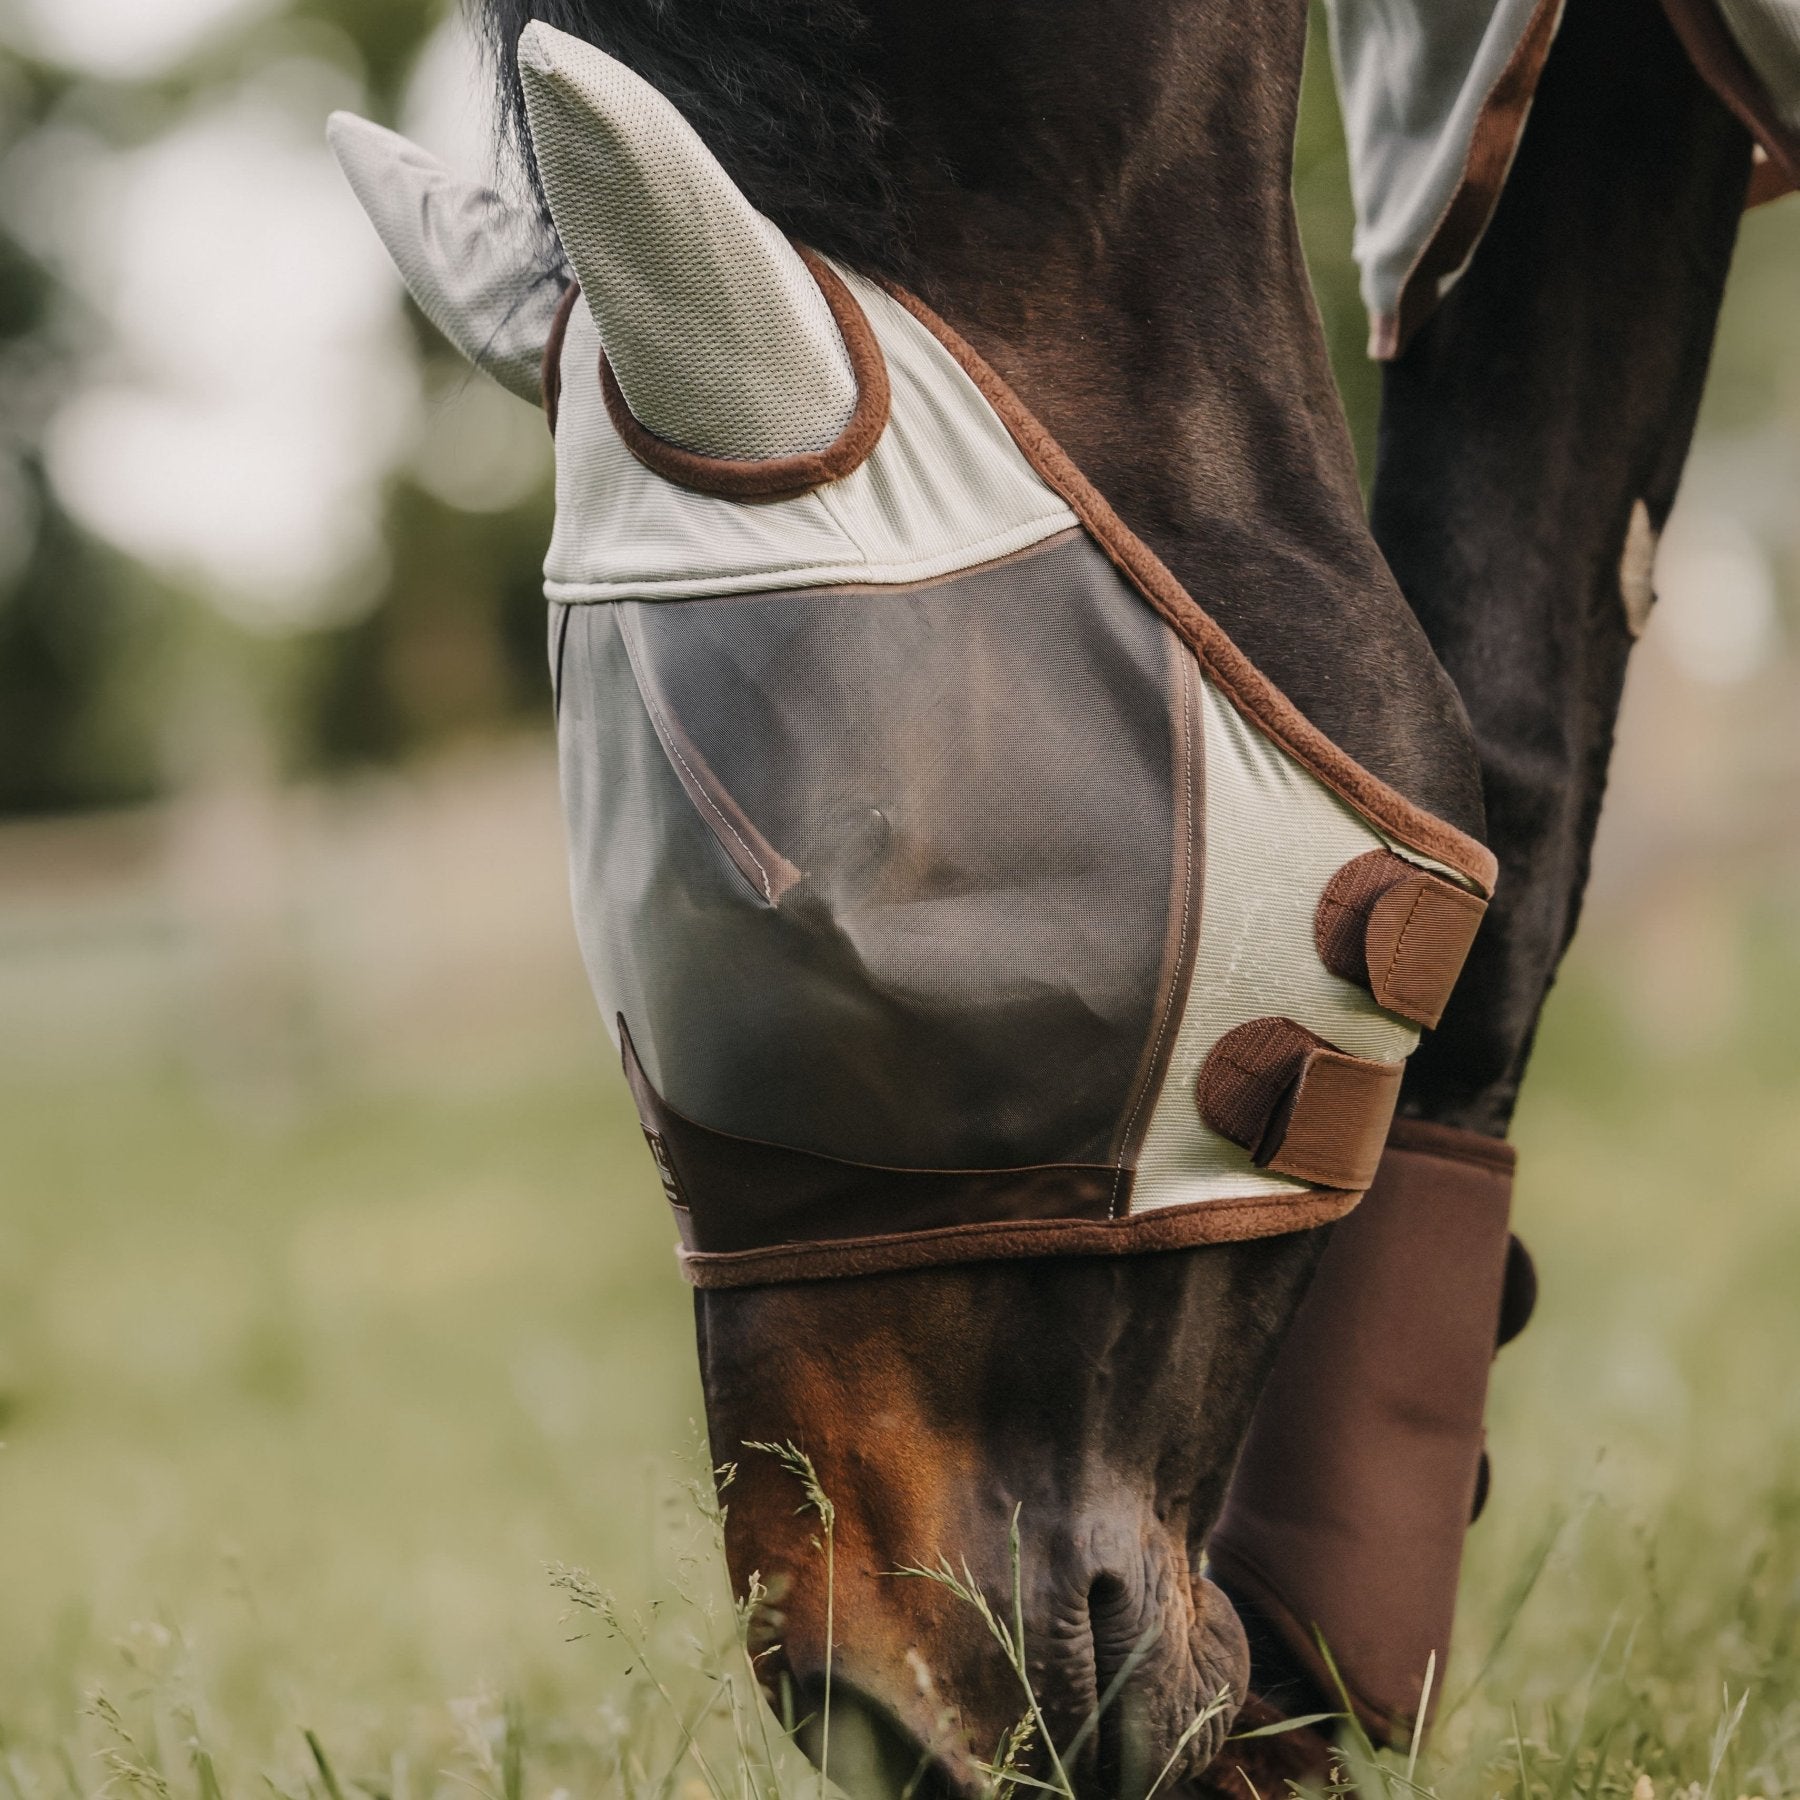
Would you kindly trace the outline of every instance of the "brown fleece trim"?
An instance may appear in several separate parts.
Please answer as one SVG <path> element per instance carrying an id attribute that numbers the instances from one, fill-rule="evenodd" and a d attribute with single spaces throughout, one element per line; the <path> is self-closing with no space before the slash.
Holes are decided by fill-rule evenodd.
<path id="1" fill-rule="evenodd" d="M 1758 204 L 1800 184 L 1800 136 L 1785 124 L 1752 67 L 1711 0 L 1663 0 L 1664 12 L 1694 67 L 1723 103 L 1739 118 L 1766 152 L 1774 174 L 1754 172 L 1746 204 Z"/>
<path id="2" fill-rule="evenodd" d="M 1296 1660 L 1315 1688 L 1333 1703 L 1343 1694 L 1359 1723 L 1377 1745 L 1395 1746 L 1407 1741 L 1412 1721 L 1373 1702 L 1339 1669 L 1334 1669 L 1320 1653 L 1312 1624 L 1299 1619 L 1284 1601 L 1275 1585 L 1248 1555 L 1217 1539 L 1209 1542 L 1206 1554 L 1211 1569 L 1233 1596 L 1249 1602 L 1275 1629 L 1285 1650 Z"/>
<path id="3" fill-rule="evenodd" d="M 1509 1176 L 1515 1172 L 1518 1153 L 1510 1143 L 1480 1133 L 1401 1115 L 1393 1121 L 1388 1137 L 1388 1148 L 1469 1164 Z"/>
<path id="4" fill-rule="evenodd" d="M 1378 829 L 1468 878 L 1486 895 L 1491 894 L 1499 865 L 1488 848 L 1417 805 L 1358 764 L 1320 731 L 1260 672 L 1194 600 L 1150 548 L 1132 532 L 995 370 L 949 325 L 912 294 L 891 284 L 887 291 L 939 340 L 986 398 L 1036 472 L 1067 503 L 1108 558 L 1187 643 L 1219 690 L 1251 723 Z"/>
<path id="5" fill-rule="evenodd" d="M 1484 100 L 1474 125 L 1460 181 L 1402 282 L 1394 313 L 1372 321 L 1369 355 L 1377 360 L 1390 360 L 1401 354 L 1415 331 L 1439 302 L 1442 281 L 1458 272 L 1468 260 L 1489 223 L 1517 151 L 1537 85 L 1562 15 L 1563 0 L 1540 0 L 1509 58 Z"/>
<path id="6" fill-rule="evenodd" d="M 579 284 L 571 284 L 565 290 L 554 315 L 550 332 L 544 351 L 540 377 L 542 402 L 551 434 L 555 435 L 559 414 L 562 389 L 561 361 L 571 318 L 581 295 Z"/>
<path id="7" fill-rule="evenodd" d="M 1318 1190 L 1203 1202 L 1106 1221 L 1051 1219 L 1024 1223 L 974 1224 L 808 1245 L 785 1245 L 727 1254 L 679 1252 L 683 1273 L 693 1286 L 708 1288 L 773 1284 L 850 1277 L 985 1260 L 1008 1260 L 1057 1255 L 1129 1255 L 1282 1235 L 1334 1222 L 1355 1208 L 1361 1193 Z"/>
<path id="8" fill-rule="evenodd" d="M 768 500 L 794 498 L 852 474 L 873 451 L 889 419 L 891 391 L 886 362 L 869 321 L 852 293 L 821 256 L 803 245 L 794 246 L 820 288 L 845 345 L 857 389 L 856 406 L 837 439 L 821 451 L 764 459 L 720 458 L 687 450 L 659 438 L 633 416 L 603 350 L 599 366 L 602 394 L 612 424 L 631 453 L 652 472 L 691 490 L 737 500 Z"/>

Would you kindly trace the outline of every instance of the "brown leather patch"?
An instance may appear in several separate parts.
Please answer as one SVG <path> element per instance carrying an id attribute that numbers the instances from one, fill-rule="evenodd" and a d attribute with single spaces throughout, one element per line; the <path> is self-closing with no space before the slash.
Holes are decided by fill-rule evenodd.
<path id="1" fill-rule="evenodd" d="M 1379 1005 L 1428 1029 L 1438 1026 L 1487 909 L 1484 900 L 1421 871 L 1388 890 L 1374 904 L 1369 914 L 1365 944 L 1370 989 Z"/>
<path id="2" fill-rule="evenodd" d="M 1225 1035 L 1210 1051 L 1199 1076 L 1197 1098 L 1201 1115 L 1213 1129 L 1247 1150 L 1258 1166 L 1324 1187 L 1361 1191 L 1374 1178 L 1397 1100 L 1403 1066 L 1348 1056 L 1289 1019 L 1267 1018 L 1247 1022 Z"/>
<path id="3" fill-rule="evenodd" d="M 1385 1009 L 1429 1029 L 1439 1023 L 1486 910 L 1485 901 L 1379 849 L 1354 859 L 1337 872 L 1325 889 L 1315 919 L 1315 941 L 1324 964 L 1333 973 L 1368 990 Z"/>
<path id="4" fill-rule="evenodd" d="M 775 500 L 795 497 L 853 474 L 871 454 L 887 425 L 892 397 L 886 362 L 873 330 L 855 297 L 823 258 L 803 245 L 795 247 L 819 286 L 843 340 L 857 388 L 856 406 L 838 438 L 823 450 L 767 459 L 720 458 L 690 451 L 663 440 L 640 423 L 631 412 L 603 350 L 599 367 L 602 394 L 610 419 L 628 449 L 644 465 L 671 482 L 693 490 L 739 500 Z"/>

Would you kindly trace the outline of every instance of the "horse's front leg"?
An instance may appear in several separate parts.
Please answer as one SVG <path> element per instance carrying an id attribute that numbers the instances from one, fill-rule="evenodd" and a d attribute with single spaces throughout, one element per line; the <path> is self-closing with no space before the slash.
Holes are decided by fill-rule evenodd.
<path id="1" fill-rule="evenodd" d="M 1634 0 L 1573 0 L 1545 70 L 1509 185 L 1473 264 L 1386 376 L 1373 523 L 1378 540 L 1469 709 L 1482 762 L 1491 843 L 1502 864 L 1497 897 L 1445 1019 L 1414 1059 L 1382 1181 L 1338 1232 L 1263 1402 L 1214 1548 L 1222 1576 L 1251 1624 L 1260 1683 L 1294 1711 L 1336 1702 L 1312 1639 L 1322 1630 L 1364 1724 L 1390 1739 L 1410 1729 L 1431 1654 L 1444 1661 L 1465 1527 L 1482 1489 L 1481 1416 L 1491 1351 L 1528 1309 L 1529 1264 L 1507 1246 L 1510 1153 L 1504 1142 L 1543 1003 L 1578 916 L 1629 652 L 1648 605 L 1650 561 L 1688 450 L 1751 160 L 1747 135 L 1697 77 L 1659 11 Z"/>

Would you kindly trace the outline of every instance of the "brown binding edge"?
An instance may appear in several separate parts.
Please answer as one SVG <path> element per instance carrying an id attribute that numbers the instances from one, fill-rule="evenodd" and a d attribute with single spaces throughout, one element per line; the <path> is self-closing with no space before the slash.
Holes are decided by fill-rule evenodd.
<path id="1" fill-rule="evenodd" d="M 579 284 L 572 283 L 566 287 L 553 317 L 551 328 L 544 350 L 540 378 L 542 403 L 551 435 L 555 436 L 559 416 L 562 387 L 561 362 L 571 318 L 581 295 Z"/>
<path id="2" fill-rule="evenodd" d="M 1516 155 L 1538 83 L 1562 15 L 1564 0 L 1541 0 L 1484 99 L 1473 128 L 1459 182 L 1402 281 L 1394 312 L 1372 320 L 1368 354 L 1377 361 L 1397 358 L 1441 297 L 1441 283 L 1467 263 L 1490 221 Z"/>
<path id="3" fill-rule="evenodd" d="M 986 398 L 1036 472 L 1067 503 L 1108 558 L 1190 646 L 1215 685 L 1246 719 L 1381 831 L 1461 874 L 1489 897 L 1499 868 L 1495 856 L 1485 846 L 1400 794 L 1340 749 L 1255 667 L 1145 543 L 1134 534 L 996 371 L 946 322 L 907 290 L 888 284 L 887 292 L 937 338 Z"/>
<path id="4" fill-rule="evenodd" d="M 823 450 L 767 459 L 722 458 L 686 450 L 655 435 L 632 414 L 603 349 L 598 363 L 602 393 L 611 422 L 630 453 L 655 474 L 688 489 L 730 499 L 770 500 L 796 497 L 851 475 L 872 453 L 888 422 L 892 391 L 885 358 L 864 312 L 844 282 L 819 254 L 802 245 L 794 246 L 819 287 L 842 337 L 857 389 L 856 405 L 837 439 Z"/>
<path id="5" fill-rule="evenodd" d="M 712 1288 L 773 1284 L 889 1273 L 955 1263 L 1062 1255 L 1127 1255 L 1283 1235 L 1330 1223 L 1348 1214 L 1362 1197 L 1359 1192 L 1318 1190 L 1297 1194 L 1272 1194 L 1202 1202 L 1105 1221 L 1061 1220 L 951 1226 L 916 1232 L 724 1253 L 679 1252 L 683 1274 L 695 1288 Z"/>
<path id="6" fill-rule="evenodd" d="M 1778 179 L 1753 171 L 1746 206 L 1777 197 L 1785 189 L 1800 186 L 1800 135 L 1788 128 L 1770 101 L 1763 84 L 1710 0 L 1662 0 L 1663 11 L 1697 72 L 1717 96 L 1753 135 L 1779 173 Z"/>

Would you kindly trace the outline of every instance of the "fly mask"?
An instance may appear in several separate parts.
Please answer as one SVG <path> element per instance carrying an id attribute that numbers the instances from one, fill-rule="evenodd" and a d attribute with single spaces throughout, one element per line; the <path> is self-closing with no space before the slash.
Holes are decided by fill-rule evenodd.
<path id="1" fill-rule="evenodd" d="M 791 244 L 745 200 L 685 121 L 655 90 L 586 42 L 531 25 L 520 55 L 539 168 L 570 275 L 531 217 L 454 180 L 405 140 L 341 114 L 331 128 L 338 156 L 421 306 L 474 360 L 519 394 L 543 388 L 557 440 L 557 524 L 546 567 L 576 916 L 587 968 L 622 1057 L 697 1286 L 782 1282 L 991 1258 L 1146 1251 L 1287 1232 L 1344 1214 L 1373 1178 L 1408 1052 L 1441 1011 L 1484 908 L 1494 866 L 1485 849 L 1371 776 L 1324 737 L 1234 647 L 977 356 L 917 300 Z"/>

